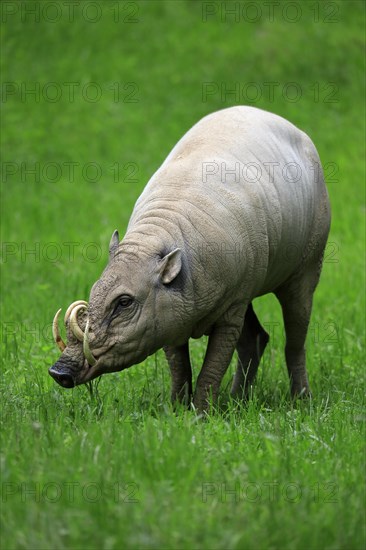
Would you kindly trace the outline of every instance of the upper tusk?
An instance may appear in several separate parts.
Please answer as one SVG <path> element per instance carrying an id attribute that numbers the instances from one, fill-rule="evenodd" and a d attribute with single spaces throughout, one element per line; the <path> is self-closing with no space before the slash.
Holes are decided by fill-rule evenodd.
<path id="1" fill-rule="evenodd" d="M 86 323 L 86 324 L 83 341 L 83 349 L 84 355 L 88 361 L 89 365 L 93 366 L 95 365 L 97 361 L 93 355 L 92 354 L 89 345 L 88 339 L 89 323 L 89 318 Z"/>
<path id="2" fill-rule="evenodd" d="M 84 338 L 84 334 L 78 323 L 77 318 L 79 311 L 84 309 L 87 307 L 86 302 L 85 303 L 81 303 L 73 308 L 71 312 L 69 322 L 71 331 L 78 340 L 82 342 Z"/>
<path id="3" fill-rule="evenodd" d="M 66 346 L 60 334 L 59 330 L 58 321 L 61 310 L 61 307 L 56 313 L 53 320 L 52 327 L 52 332 L 54 340 L 61 352 L 65 350 Z"/>
<path id="4" fill-rule="evenodd" d="M 88 304 L 86 301 L 82 300 L 77 300 L 70 305 L 66 311 L 64 318 L 64 323 L 66 324 L 67 321 L 70 316 L 72 311 L 75 307 L 79 305 L 83 305 L 87 308 Z"/>

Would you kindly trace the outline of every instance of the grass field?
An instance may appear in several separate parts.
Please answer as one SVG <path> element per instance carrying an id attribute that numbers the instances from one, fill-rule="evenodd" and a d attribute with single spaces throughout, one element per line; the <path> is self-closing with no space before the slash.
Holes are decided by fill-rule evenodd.
<path id="1" fill-rule="evenodd" d="M 2 301 L 1 346 L 2 350 L 1 547 L 5 549 L 267 549 L 362 550 L 365 546 L 364 515 L 364 339 L 365 335 L 364 108 L 364 4 L 360 2 L 203 2 L 173 1 L 119 2 L 78 2 L 71 13 L 65 2 L 2 2 Z M 145 184 L 183 133 L 205 114 L 235 104 L 252 104 L 286 117 L 313 137 L 324 166 L 333 212 L 332 227 L 307 342 L 308 370 L 314 398 L 308 402 L 291 405 L 283 353 L 283 332 L 279 306 L 271 295 L 255 302 L 257 315 L 271 335 L 248 406 L 229 401 L 229 388 L 234 362 L 222 385 L 221 408 L 203 422 L 192 412 L 171 410 L 169 372 L 162 351 L 126 372 L 102 377 L 91 397 L 85 386 L 66 391 L 56 385 L 46 372 L 59 356 L 49 330 L 55 311 L 77 299 L 88 299 L 89 290 L 106 264 L 108 243 L 113 229 L 125 230 L 132 208 Z M 205 340 L 192 343 L 192 362 L 197 376 L 205 350 Z"/>

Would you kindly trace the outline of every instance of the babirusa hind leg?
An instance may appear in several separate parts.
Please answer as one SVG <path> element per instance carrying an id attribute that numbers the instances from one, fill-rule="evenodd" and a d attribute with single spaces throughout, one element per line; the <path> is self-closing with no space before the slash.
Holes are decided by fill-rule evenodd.
<path id="1" fill-rule="evenodd" d="M 249 304 L 245 316 L 244 325 L 237 344 L 238 360 L 237 367 L 232 386 L 231 392 L 232 396 L 247 397 L 251 386 L 255 378 L 260 361 L 266 346 L 269 340 L 269 336 L 260 324 L 251 304 Z"/>
<path id="2" fill-rule="evenodd" d="M 281 304 L 283 315 L 286 337 L 285 356 L 290 382 L 291 393 L 292 397 L 310 395 L 310 390 L 306 367 L 305 342 L 309 325 L 312 307 L 313 295 L 320 276 L 321 264 L 321 260 L 307 266 L 299 274 L 295 274 L 292 278 L 278 289 L 275 293 Z"/>

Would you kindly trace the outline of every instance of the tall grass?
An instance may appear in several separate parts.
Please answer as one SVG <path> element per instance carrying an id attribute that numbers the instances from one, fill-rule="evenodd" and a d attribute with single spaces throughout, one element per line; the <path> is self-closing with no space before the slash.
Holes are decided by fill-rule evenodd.
<path id="1" fill-rule="evenodd" d="M 2 80 L 14 86 L 3 90 L 2 115 L 3 176 L 2 181 L 2 415 L 1 483 L 2 487 L 2 548 L 9 549 L 147 548 L 346 549 L 359 550 L 364 547 L 364 342 L 365 326 L 363 145 L 364 141 L 363 2 L 298 2 L 275 5 L 273 20 L 260 2 L 261 14 L 257 21 L 242 1 L 238 21 L 224 13 L 227 2 L 153 2 L 99 3 L 103 16 L 95 24 L 83 17 L 80 4 L 71 23 L 61 1 L 62 18 L 52 24 L 42 12 L 38 21 L 22 13 L 22 2 L 17 12 L 2 19 Z M 272 330 L 272 339 L 265 353 L 251 400 L 246 405 L 230 400 L 229 389 L 234 363 L 225 377 L 216 412 L 203 420 L 190 410 L 172 410 L 169 402 L 170 376 L 162 352 L 123 373 L 104 376 L 91 395 L 85 386 L 65 391 L 50 379 L 46 370 L 58 357 L 49 329 L 55 309 L 87 295 L 106 263 L 109 237 L 117 226 L 123 234 L 134 203 L 146 182 L 182 134 L 204 114 L 237 103 L 253 104 L 288 118 L 313 138 L 325 167 L 334 218 L 321 281 L 317 291 L 307 345 L 308 369 L 314 397 L 308 402 L 292 404 L 288 397 L 288 383 L 283 354 L 283 333 L 280 309 L 272 295 L 256 301 L 255 309 L 264 326 Z M 206 341 L 192 342 L 192 358 L 195 376 L 199 373 Z M 103 91 L 98 101 L 88 101 L 81 91 L 92 81 Z M 66 82 L 77 82 L 74 101 L 69 101 Z M 59 101 L 49 101 L 47 94 L 62 89 Z M 24 92 L 39 82 L 39 97 Z M 116 3 L 121 11 L 118 24 L 113 19 Z M 291 22 L 294 17 L 296 5 L 302 11 L 299 20 Z M 75 176 L 70 178 L 69 163 L 75 163 Z M 273 99 L 267 94 L 268 83 L 272 83 Z M 262 92 L 251 101 L 250 90 Z M 235 87 L 240 96 L 224 92 Z M 297 102 L 290 94 L 302 90 Z M 129 14 L 136 22 L 122 21 Z M 207 5 L 216 13 L 207 16 Z M 60 87 L 46 88 L 51 81 Z"/>

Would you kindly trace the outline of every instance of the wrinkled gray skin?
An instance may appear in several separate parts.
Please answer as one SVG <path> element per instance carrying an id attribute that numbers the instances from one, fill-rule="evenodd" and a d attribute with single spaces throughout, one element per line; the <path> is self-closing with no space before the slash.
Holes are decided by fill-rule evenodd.
<path id="1" fill-rule="evenodd" d="M 67 325 L 68 344 L 60 359 L 50 370 L 50 374 L 65 373 L 73 378 L 69 386 L 85 383 L 105 373 L 120 371 L 140 362 L 163 346 L 171 370 L 172 380 L 172 399 L 184 400 L 192 396 L 192 377 L 188 346 L 189 339 L 209 335 L 208 346 L 193 398 L 194 406 L 201 411 L 207 409 L 209 394 L 215 399 L 235 349 L 238 353 L 238 363 L 232 389 L 232 394 L 245 396 L 255 376 L 259 362 L 269 338 L 256 317 L 251 302 L 256 297 L 273 292 L 282 306 L 286 337 L 285 352 L 292 396 L 309 394 L 304 347 L 312 306 L 313 293 L 318 282 L 330 223 L 330 209 L 319 158 L 313 144 L 307 135 L 282 118 L 252 107 L 233 107 L 212 114 L 202 119 L 181 139 L 149 182 L 135 205 L 124 239 L 120 242 L 116 231 L 110 243 L 110 260 L 100 279 L 92 286 L 88 311 L 79 313 L 78 322 L 83 331 L 88 314 L 90 326 L 89 346 L 97 362 L 92 368 L 85 359 L 81 343 L 75 339 Z M 282 172 L 289 163 L 296 163 L 294 171 Z M 240 182 L 234 172 L 236 163 L 240 163 Z M 243 176 L 242 165 L 247 166 Z"/>

